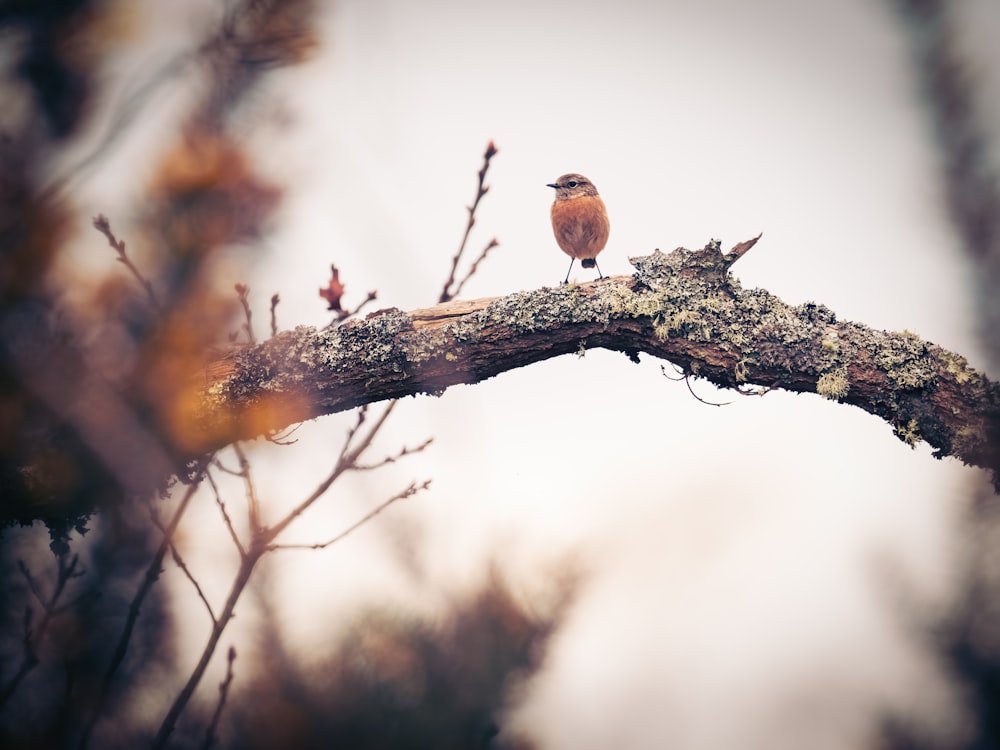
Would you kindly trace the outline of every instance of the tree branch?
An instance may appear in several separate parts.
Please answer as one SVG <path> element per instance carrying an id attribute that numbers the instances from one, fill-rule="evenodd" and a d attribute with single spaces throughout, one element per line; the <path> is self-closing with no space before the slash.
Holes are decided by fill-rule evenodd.
<path id="1" fill-rule="evenodd" d="M 701 251 L 678 250 L 631 259 L 637 273 L 578 285 L 560 285 L 493 298 L 451 302 L 407 313 L 392 308 L 332 329 L 299 328 L 280 334 L 260 346 L 244 348 L 209 366 L 208 386 L 202 385 L 194 418 L 199 420 L 201 443 L 191 448 L 203 451 L 310 418 L 382 400 L 423 393 L 439 394 L 454 384 L 479 382 L 497 374 L 586 347 L 622 351 L 635 360 L 639 351 L 675 363 L 684 371 L 729 389 L 751 384 L 797 392 L 811 392 L 864 409 L 891 424 L 897 436 L 911 445 L 925 439 L 938 457 L 954 456 L 969 464 L 1000 471 L 1000 388 L 959 356 L 908 332 L 888 333 L 837 319 L 831 310 L 815 302 L 792 307 L 763 289 L 744 290 L 728 271 L 735 259 L 714 242 Z"/>

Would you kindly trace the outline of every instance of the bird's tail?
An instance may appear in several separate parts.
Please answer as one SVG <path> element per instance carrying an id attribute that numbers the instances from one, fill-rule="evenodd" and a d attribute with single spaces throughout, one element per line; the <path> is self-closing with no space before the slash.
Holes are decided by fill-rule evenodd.
<path id="1" fill-rule="evenodd" d="M 581 260 L 581 266 L 584 268 L 592 268 L 596 267 L 596 260 L 593 258 L 586 258 Z"/>

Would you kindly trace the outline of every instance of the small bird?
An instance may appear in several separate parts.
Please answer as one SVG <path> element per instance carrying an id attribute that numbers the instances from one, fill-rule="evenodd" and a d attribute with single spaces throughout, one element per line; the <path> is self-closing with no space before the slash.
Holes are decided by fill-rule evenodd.
<path id="1" fill-rule="evenodd" d="M 596 261 L 596 257 L 604 248 L 609 237 L 610 225 L 605 206 L 594 185 L 585 177 L 579 174 L 571 173 L 563 175 L 554 183 L 546 184 L 556 191 L 551 213 L 553 231 L 558 245 L 572 259 L 563 284 L 567 283 L 575 259 L 579 258 L 583 268 L 597 268 L 600 279 L 604 278 Z"/>

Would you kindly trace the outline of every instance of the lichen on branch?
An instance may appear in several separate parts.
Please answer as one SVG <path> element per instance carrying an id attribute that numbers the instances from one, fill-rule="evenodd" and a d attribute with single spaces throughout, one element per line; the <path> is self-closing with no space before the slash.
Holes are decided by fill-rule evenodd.
<path id="1" fill-rule="evenodd" d="M 840 320 L 822 304 L 789 305 L 763 289 L 743 289 L 729 268 L 743 253 L 724 255 L 715 242 L 700 251 L 680 249 L 631 259 L 635 274 L 466 301 L 457 300 L 405 313 L 393 307 L 331 329 L 296 328 L 257 346 L 235 351 L 210 367 L 210 376 L 193 403 L 191 452 L 205 451 L 232 441 L 279 430 L 292 423 L 376 401 L 418 394 L 438 394 L 454 384 L 476 383 L 506 371 L 584 348 L 607 348 L 635 357 L 639 352 L 670 361 L 686 372 L 728 389 L 750 385 L 811 393 L 858 407 L 885 420 L 905 442 L 927 441 L 938 457 L 949 456 L 999 473 L 1000 388 L 959 356 L 908 332 L 891 333 Z"/>

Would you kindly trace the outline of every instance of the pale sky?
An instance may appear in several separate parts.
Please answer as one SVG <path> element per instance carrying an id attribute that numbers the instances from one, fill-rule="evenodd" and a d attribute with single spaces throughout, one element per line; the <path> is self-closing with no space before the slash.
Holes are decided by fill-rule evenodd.
<path id="1" fill-rule="evenodd" d="M 583 172 L 598 186 L 611 215 L 611 239 L 599 262 L 605 274 L 628 274 L 628 257 L 721 239 L 726 247 L 764 231 L 762 242 L 732 268 L 744 287 L 764 287 L 789 303 L 820 302 L 842 318 L 889 330 L 910 330 L 985 367 L 975 342 L 967 269 L 944 215 L 927 128 L 917 107 L 904 39 L 885 2 L 718 1 L 420 2 L 369 0 L 331 4 L 320 29 L 324 45 L 312 63 L 277 75 L 268 90 L 283 116 L 252 134 L 262 164 L 290 189 L 268 256 L 245 270 L 262 320 L 271 294 L 280 292 L 282 327 L 328 322 L 317 292 L 332 261 L 341 269 L 349 304 L 377 287 L 380 307 L 423 308 L 434 304 L 462 234 L 485 144 L 498 145 L 469 252 L 496 236 L 501 242 L 462 297 L 501 295 L 558 283 L 568 264 L 550 234 L 548 183 L 564 172 Z M 739 398 L 694 381 L 699 396 L 732 405 L 707 407 L 660 373 L 660 362 L 596 350 L 508 372 L 488 382 L 402 402 L 379 446 L 385 452 L 435 436 L 427 452 L 364 479 L 291 531 L 303 541 L 327 537 L 413 478 L 433 478 L 433 489 L 393 509 L 339 547 L 270 560 L 271 572 L 289 594 L 284 623 L 305 654 L 337 632 L 346 602 L 423 607 L 475 582 L 495 560 L 518 591 L 545 591 L 546 576 L 566 557 L 582 562 L 588 580 L 517 722 L 546 748 L 836 748 L 872 744 L 872 718 L 889 707 L 944 732 L 947 701 L 933 665 L 906 634 L 895 590 L 931 610 L 947 605 L 964 499 L 986 474 L 905 446 L 877 417 L 806 394 Z M 341 415 L 306 424 L 295 447 L 259 451 L 261 493 L 273 503 L 291 503 L 323 476 L 349 419 Z M 983 38 L 1000 35 L 1000 12 L 984 1 L 965 4 Z M 93 178 L 93 202 L 106 206 L 111 183 Z M 208 501 L 200 510 L 205 526 L 218 522 Z M 193 616 L 190 633 L 200 644 L 204 622 Z M 314 593 L 318 573 L 329 598 Z"/>

